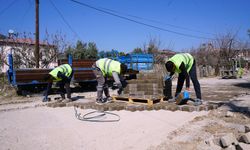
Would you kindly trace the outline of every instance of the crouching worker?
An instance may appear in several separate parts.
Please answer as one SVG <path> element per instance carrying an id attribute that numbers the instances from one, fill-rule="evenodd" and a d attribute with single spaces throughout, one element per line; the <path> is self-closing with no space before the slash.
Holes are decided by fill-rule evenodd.
<path id="1" fill-rule="evenodd" d="M 59 86 L 59 90 L 62 100 L 62 102 L 70 102 L 71 100 L 70 82 L 73 75 L 73 71 L 71 66 L 68 64 L 64 64 L 54 68 L 47 76 L 46 74 L 45 80 L 48 82 L 47 89 L 44 96 L 43 101 L 44 102 L 48 101 L 48 95 L 51 90 L 51 89 L 53 82 L 57 82 L 57 83 Z M 65 100 L 65 94 L 64 85 L 66 88 L 67 97 Z"/>
<path id="2" fill-rule="evenodd" d="M 172 57 L 166 62 L 165 66 L 168 72 L 170 72 L 170 77 L 169 75 L 168 80 L 171 80 L 174 73 L 178 73 L 179 74 L 178 78 L 176 91 L 175 96 L 176 98 L 181 91 L 185 80 L 186 80 L 186 90 L 189 91 L 190 91 L 190 78 L 192 80 L 196 95 L 197 99 L 195 99 L 195 105 L 198 105 L 202 103 L 201 98 L 201 91 L 199 82 L 197 78 L 196 69 L 196 64 L 195 60 L 191 54 L 187 53 L 179 53 L 181 54 L 177 54 Z"/>
<path id="3" fill-rule="evenodd" d="M 124 81 L 121 75 L 127 72 L 127 66 L 117 61 L 106 58 L 103 58 L 98 60 L 91 66 L 94 68 L 93 71 L 96 77 L 97 83 L 98 81 L 97 90 L 97 96 L 96 103 L 104 103 L 109 102 L 113 99 L 110 96 L 108 87 L 107 78 L 113 76 L 115 83 L 118 88 L 118 94 L 120 95 L 123 89 L 122 83 Z M 104 100 L 103 95 L 103 91 L 106 97 Z"/>

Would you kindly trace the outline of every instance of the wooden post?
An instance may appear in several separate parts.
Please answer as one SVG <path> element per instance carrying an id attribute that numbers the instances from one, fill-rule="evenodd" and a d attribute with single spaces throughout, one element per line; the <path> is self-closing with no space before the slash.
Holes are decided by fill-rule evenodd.
<path id="1" fill-rule="evenodd" d="M 35 27 L 36 31 L 35 36 L 35 52 L 36 64 L 36 68 L 39 68 L 39 56 L 40 58 L 39 53 L 39 0 L 36 0 L 36 18 Z"/>

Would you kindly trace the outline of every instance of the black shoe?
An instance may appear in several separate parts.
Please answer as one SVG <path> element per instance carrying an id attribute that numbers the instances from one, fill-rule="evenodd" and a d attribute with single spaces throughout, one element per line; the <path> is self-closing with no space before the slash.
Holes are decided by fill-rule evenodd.
<path id="1" fill-rule="evenodd" d="M 113 99 L 112 97 L 108 97 L 106 98 L 105 99 L 105 103 L 110 103 L 114 100 Z"/>
<path id="2" fill-rule="evenodd" d="M 194 104 L 195 106 L 202 105 L 203 101 L 202 100 L 197 98 L 196 100 L 195 98 Z"/>
<path id="3" fill-rule="evenodd" d="M 106 103 L 102 100 L 96 100 L 96 104 L 100 105 Z"/>

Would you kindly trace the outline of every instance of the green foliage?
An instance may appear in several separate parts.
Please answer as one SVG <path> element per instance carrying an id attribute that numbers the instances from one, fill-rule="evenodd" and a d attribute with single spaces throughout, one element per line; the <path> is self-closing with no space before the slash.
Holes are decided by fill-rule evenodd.
<path id="1" fill-rule="evenodd" d="M 123 52 L 119 52 L 119 56 L 125 56 L 127 55 Z"/>
<path id="2" fill-rule="evenodd" d="M 142 53 L 143 53 L 142 49 L 140 48 L 136 48 L 131 52 L 135 54 Z"/>
<path id="3" fill-rule="evenodd" d="M 70 54 L 72 55 L 74 59 L 96 59 L 98 56 L 98 51 L 95 43 L 94 42 L 86 43 L 85 43 L 81 41 L 77 41 L 76 45 L 75 47 L 69 46 L 66 48 L 65 53 L 66 55 Z"/>

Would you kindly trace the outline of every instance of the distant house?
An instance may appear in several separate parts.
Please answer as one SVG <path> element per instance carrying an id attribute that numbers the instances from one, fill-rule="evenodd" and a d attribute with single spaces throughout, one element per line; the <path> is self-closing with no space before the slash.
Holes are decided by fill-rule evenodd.
<path id="1" fill-rule="evenodd" d="M 35 41 L 30 38 L 20 38 L 12 39 L 0 34 L 0 72 L 6 72 L 8 69 L 7 58 L 8 54 L 12 54 L 16 56 L 20 56 L 18 58 L 14 58 L 16 62 L 17 62 L 14 67 L 21 68 L 33 68 L 34 64 L 31 63 L 34 62 L 34 57 Z M 40 56 L 40 66 L 44 68 L 52 68 L 56 66 L 57 66 L 56 50 L 56 46 L 55 45 L 51 45 L 47 43 L 40 42 L 39 45 L 41 58 Z M 50 58 L 46 58 L 47 55 L 48 57 L 48 53 L 55 56 L 55 58 L 50 61 L 47 59 L 52 59 Z M 48 63 L 45 62 L 50 62 Z"/>

